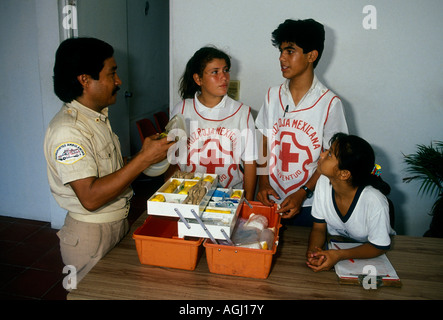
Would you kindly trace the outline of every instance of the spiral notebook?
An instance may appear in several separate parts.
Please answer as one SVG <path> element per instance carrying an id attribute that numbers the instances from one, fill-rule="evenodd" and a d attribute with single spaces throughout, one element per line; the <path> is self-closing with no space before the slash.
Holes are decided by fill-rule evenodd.
<path id="1" fill-rule="evenodd" d="M 340 283 L 361 285 L 373 288 L 376 284 L 377 287 L 384 286 L 388 286 L 401 287 L 401 282 L 393 266 L 386 255 L 386 253 L 377 257 L 369 259 L 352 259 L 339 261 L 334 268 L 336 273 L 339 278 Z M 328 244 L 330 249 L 346 249 L 355 247 L 361 245 L 361 243 L 341 242 L 332 241 Z"/>

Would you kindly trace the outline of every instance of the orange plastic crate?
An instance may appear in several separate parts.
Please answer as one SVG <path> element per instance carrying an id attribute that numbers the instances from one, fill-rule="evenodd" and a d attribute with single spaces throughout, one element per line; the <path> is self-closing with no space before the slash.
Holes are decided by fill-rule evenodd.
<path id="1" fill-rule="evenodd" d="M 265 215 L 268 219 L 268 228 L 275 227 L 274 245 L 271 250 L 245 248 L 232 246 L 214 244 L 210 239 L 206 239 L 203 244 L 206 249 L 206 257 L 209 269 L 211 273 L 230 275 L 262 279 L 266 279 L 269 275 L 274 255 L 277 251 L 279 235 L 278 234 L 281 226 L 280 222 L 281 216 L 275 212 L 278 205 L 271 207 L 263 206 L 261 202 L 251 201 L 252 209 L 244 203 L 238 218 L 248 219 L 251 213 Z"/>
<path id="2" fill-rule="evenodd" d="M 133 235 L 135 241 L 140 263 L 142 264 L 189 270 L 194 270 L 203 249 L 201 245 L 204 240 L 201 238 L 192 238 L 188 239 L 178 238 L 178 229 L 177 224 L 178 218 L 154 216 L 149 215 L 142 226 L 136 229 Z"/>

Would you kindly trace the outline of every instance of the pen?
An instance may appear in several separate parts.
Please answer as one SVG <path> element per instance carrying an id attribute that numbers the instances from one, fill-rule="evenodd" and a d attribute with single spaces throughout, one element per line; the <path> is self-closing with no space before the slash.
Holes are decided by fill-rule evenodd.
<path id="1" fill-rule="evenodd" d="M 284 112 L 283 119 L 288 111 L 289 107 L 289 105 L 287 105 Z"/>
<path id="2" fill-rule="evenodd" d="M 337 249 L 341 250 L 341 249 L 335 242 L 334 245 L 336 248 Z M 354 260 L 353 259 L 349 259 L 350 262 L 353 263 L 354 263 Z"/>
<path id="3" fill-rule="evenodd" d="M 369 273 L 370 274 L 348 274 L 351 276 L 363 277 L 366 276 L 376 276 L 376 277 L 381 279 L 386 278 L 390 278 L 390 276 L 388 274 L 384 275 L 373 275 Z M 387 280 L 391 280 L 389 279 L 384 279 Z"/>

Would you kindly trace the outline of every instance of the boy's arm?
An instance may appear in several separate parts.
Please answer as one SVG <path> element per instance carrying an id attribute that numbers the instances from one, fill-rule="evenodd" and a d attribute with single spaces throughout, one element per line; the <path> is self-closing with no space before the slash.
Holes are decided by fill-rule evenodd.
<path id="1" fill-rule="evenodd" d="M 259 154 L 259 160 L 257 164 L 257 172 L 259 188 L 257 195 L 257 199 L 265 205 L 270 206 L 274 205 L 274 201 L 269 199 L 269 195 L 273 195 L 275 198 L 279 198 L 278 194 L 275 191 L 271 186 L 269 182 L 268 158 L 267 152 L 268 148 L 267 143 L 267 137 L 262 134 L 262 153 Z"/>
<path id="2" fill-rule="evenodd" d="M 245 198 L 249 201 L 255 200 L 254 199 L 257 180 L 257 173 L 256 175 L 257 168 L 255 160 L 250 162 L 246 162 L 244 166 L 244 184 Z"/>
<path id="3" fill-rule="evenodd" d="M 307 197 L 306 191 L 300 188 L 300 189 L 285 198 L 281 205 L 280 209 L 276 212 L 282 214 L 282 218 L 291 218 L 300 212 L 303 202 Z M 309 189 L 314 192 L 316 183 L 320 175 L 316 170 L 312 176 L 305 185 Z"/>

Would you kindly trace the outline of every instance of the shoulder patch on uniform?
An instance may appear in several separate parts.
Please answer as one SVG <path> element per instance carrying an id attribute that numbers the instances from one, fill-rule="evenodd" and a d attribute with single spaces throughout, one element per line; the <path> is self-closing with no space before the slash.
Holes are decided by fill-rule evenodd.
<path id="1" fill-rule="evenodd" d="M 56 148 L 55 153 L 55 160 L 60 163 L 67 164 L 71 164 L 76 162 L 83 158 L 86 154 L 83 148 L 83 147 L 76 143 L 71 142 L 67 142 L 60 145 Z"/>

